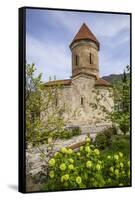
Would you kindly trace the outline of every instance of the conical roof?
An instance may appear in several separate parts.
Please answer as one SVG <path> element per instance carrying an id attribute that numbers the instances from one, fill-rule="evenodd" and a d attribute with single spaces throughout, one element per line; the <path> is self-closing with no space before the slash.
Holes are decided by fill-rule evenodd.
<path id="1" fill-rule="evenodd" d="M 99 49 L 100 44 L 96 37 L 94 35 L 85 23 L 83 23 L 80 29 L 74 38 L 70 45 L 71 46 L 73 42 L 84 39 L 88 39 L 96 43 Z"/>

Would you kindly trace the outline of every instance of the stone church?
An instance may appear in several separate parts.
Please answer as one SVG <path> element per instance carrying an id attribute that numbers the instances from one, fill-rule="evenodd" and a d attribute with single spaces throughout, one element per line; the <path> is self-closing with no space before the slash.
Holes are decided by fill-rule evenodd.
<path id="1" fill-rule="evenodd" d="M 113 107 L 112 87 L 110 83 L 100 78 L 99 71 L 99 55 L 98 55 L 100 48 L 100 44 L 98 40 L 84 22 L 69 46 L 71 51 L 72 57 L 71 55 L 72 63 L 72 74 L 70 79 L 62 80 L 55 80 L 47 82 L 44 85 L 49 87 L 57 85 L 63 86 L 58 90 L 60 90 L 58 98 L 56 103 L 58 107 L 63 101 L 68 107 L 69 112 L 65 112 L 64 115 L 66 126 L 78 126 L 85 132 L 93 131 L 92 129 L 96 127 L 103 127 L 107 126 L 112 123 L 107 119 L 107 113 L 111 111 Z"/>

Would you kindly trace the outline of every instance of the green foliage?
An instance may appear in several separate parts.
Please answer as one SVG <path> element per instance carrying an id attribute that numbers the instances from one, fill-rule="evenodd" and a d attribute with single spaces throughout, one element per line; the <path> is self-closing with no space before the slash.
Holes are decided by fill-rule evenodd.
<path id="1" fill-rule="evenodd" d="M 106 149 L 102 151 L 102 157 L 106 157 L 108 155 L 113 155 L 114 153 L 121 152 L 123 153 L 126 159 L 129 159 L 130 157 L 130 136 L 128 135 L 114 135 L 112 138 L 112 145 L 106 148 Z"/>
<path id="2" fill-rule="evenodd" d="M 100 133 L 96 136 L 96 137 L 94 142 L 97 147 L 102 150 L 106 148 L 107 146 L 107 139 L 105 135 L 106 134 Z"/>
<path id="3" fill-rule="evenodd" d="M 123 76 L 121 81 L 119 81 L 119 84 L 114 85 L 114 98 L 115 108 L 113 112 L 112 112 L 110 116 L 111 116 L 111 120 L 115 123 L 117 123 L 124 134 L 125 134 L 129 131 L 130 127 L 130 79 L 127 78 L 127 74 L 128 73 L 126 72 L 130 73 L 130 67 L 128 66 L 126 67 L 127 71 L 127 72 L 124 69 L 124 71 Z"/>
<path id="4" fill-rule="evenodd" d="M 48 143 L 48 138 L 52 138 L 52 144 L 57 138 L 61 138 L 63 134 L 65 138 L 75 134 L 75 133 L 71 132 L 67 130 L 63 132 L 65 124 L 64 123 L 63 118 L 63 114 L 67 109 L 65 104 L 56 105 L 56 99 L 58 98 L 59 94 L 59 90 L 61 86 L 59 85 L 49 87 L 45 87 L 41 80 L 42 76 L 42 74 L 37 75 L 35 66 L 33 63 L 32 65 L 28 64 L 26 66 L 26 140 L 27 144 L 31 144 L 35 146 L 38 146 L 45 143 L 49 144 Z"/>
<path id="5" fill-rule="evenodd" d="M 111 121 L 115 124 L 117 124 L 123 133 L 126 134 L 130 129 L 130 67 L 128 66 L 127 65 L 126 69 L 121 77 L 122 78 L 118 80 L 113 82 L 113 86 L 114 87 L 110 88 L 110 93 L 109 97 L 112 97 L 114 100 L 114 107 L 112 107 L 112 111 L 111 112 L 107 109 L 105 105 L 108 104 L 109 107 L 111 107 L 111 105 L 109 101 L 107 100 L 106 95 L 102 94 L 99 93 L 101 92 L 96 91 L 95 99 L 95 103 L 91 105 L 94 111 L 95 110 L 99 110 L 103 112 L 107 121 Z M 104 105 L 102 102 L 103 100 L 105 103 Z"/>
<path id="6" fill-rule="evenodd" d="M 74 136 L 77 136 L 81 134 L 81 131 L 79 127 L 67 127 L 69 128 L 65 128 L 63 132 L 61 134 L 60 138 L 63 139 L 69 139 Z"/>
<path id="7" fill-rule="evenodd" d="M 130 185 L 130 161 L 128 161 L 126 160 L 121 152 L 118 153 L 111 156 L 109 154 L 106 159 L 104 161 L 103 176 L 105 177 L 105 181 L 107 186 L 126 186 Z"/>
<path id="8" fill-rule="evenodd" d="M 130 125 L 130 113 L 129 112 L 125 112 L 124 114 L 124 112 L 120 112 L 116 111 L 117 112 L 113 112 L 111 115 L 112 121 L 113 121 L 119 125 L 119 127 L 124 134 L 125 134 L 129 131 Z"/>
<path id="9" fill-rule="evenodd" d="M 40 87 L 42 83 L 41 78 L 42 75 L 40 73 L 39 75 L 35 77 L 35 71 L 36 69 L 34 64 L 31 65 L 27 64 L 26 67 L 26 141 L 29 142 L 34 140 L 38 140 L 38 139 L 40 135 L 40 131 L 39 131 L 41 127 L 40 116 L 42 100 L 41 97 L 41 87 Z"/>
<path id="10" fill-rule="evenodd" d="M 92 145 L 90 144 L 90 140 L 88 137 L 84 146 L 81 146 L 79 151 L 75 152 L 71 149 L 64 148 L 64 147 L 51 158 L 48 163 L 49 164 L 48 175 L 48 180 L 42 186 L 42 190 L 46 191 L 55 190 L 80 189 L 78 188 L 94 188 L 98 187 L 117 186 L 126 186 L 130 184 L 130 164 L 125 159 L 122 153 L 119 153 L 109 157 L 101 158 L 100 151 Z M 113 169 L 114 170 L 110 170 L 110 168 Z"/>
<path id="11" fill-rule="evenodd" d="M 105 149 L 107 147 L 111 146 L 112 142 L 112 136 L 116 134 L 116 130 L 113 126 L 112 128 L 105 129 L 105 130 L 98 134 L 97 135 L 95 139 L 94 143 L 97 147 L 98 148 L 101 150 Z"/>
<path id="12" fill-rule="evenodd" d="M 77 136 L 81 134 L 81 129 L 78 127 L 71 127 L 72 134 L 73 136 Z"/>
<path id="13" fill-rule="evenodd" d="M 119 84 L 119 80 L 120 82 L 123 76 L 123 74 L 110 74 L 112 75 L 104 76 L 101 78 L 111 83 L 112 84 Z M 127 74 L 127 78 L 129 81 L 130 77 L 130 75 L 128 72 Z"/>

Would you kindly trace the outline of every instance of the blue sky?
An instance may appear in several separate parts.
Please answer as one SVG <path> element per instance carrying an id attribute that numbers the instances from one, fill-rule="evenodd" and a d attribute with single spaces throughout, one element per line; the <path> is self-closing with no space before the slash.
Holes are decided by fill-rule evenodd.
<path id="1" fill-rule="evenodd" d="M 35 63 L 36 67 L 38 71 L 43 73 L 43 80 L 48 81 L 50 75 L 53 79 L 55 74 L 56 79 L 66 79 L 70 78 L 71 74 L 71 52 L 69 48 L 69 45 L 80 28 L 84 21 L 97 38 L 100 43 L 99 62 L 100 76 L 122 73 L 125 66 L 130 63 L 130 19 L 129 15 L 112 14 L 94 13 L 79 12 L 59 11 L 44 10 L 34 9 L 27 9 L 26 14 L 26 57 L 27 63 Z"/>

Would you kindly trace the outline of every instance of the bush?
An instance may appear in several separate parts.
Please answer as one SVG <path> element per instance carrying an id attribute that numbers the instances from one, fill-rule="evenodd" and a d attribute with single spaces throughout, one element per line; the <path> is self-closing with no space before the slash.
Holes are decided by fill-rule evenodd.
<path id="1" fill-rule="evenodd" d="M 112 147 L 111 145 L 110 151 L 114 151 L 112 152 L 116 151 L 114 152 L 122 151 L 123 153 L 127 158 L 130 157 L 130 137 L 129 135 L 123 136 L 125 135 L 115 135 L 117 136 L 113 136 L 112 143 Z"/>
<path id="2" fill-rule="evenodd" d="M 71 127 L 72 132 L 73 136 L 77 136 L 81 134 L 81 131 L 79 127 Z"/>
<path id="3" fill-rule="evenodd" d="M 108 155 L 106 160 L 105 158 L 104 162 L 103 175 L 105 178 L 106 186 L 126 186 L 130 185 L 130 161 L 127 161 L 123 155 L 123 153 L 119 152 L 119 153 L 112 155 L 113 156 Z"/>
<path id="4" fill-rule="evenodd" d="M 94 142 L 97 147 L 98 148 L 102 150 L 106 148 L 107 147 L 109 147 L 112 143 L 112 136 L 115 135 L 116 135 L 116 130 L 113 126 L 113 128 L 109 128 L 98 134 L 97 135 L 95 139 L 95 142 Z"/>
<path id="5" fill-rule="evenodd" d="M 96 137 L 94 143 L 97 147 L 98 148 L 102 150 L 106 148 L 107 146 L 107 142 L 105 134 L 101 133 L 99 133 Z"/>
<path id="6" fill-rule="evenodd" d="M 126 134 L 130 129 L 130 113 L 129 112 L 125 113 L 121 112 L 114 112 L 111 117 L 114 122 L 119 125 L 119 127 L 124 134 Z"/>
<path id="7" fill-rule="evenodd" d="M 106 130 L 108 131 L 111 135 L 117 135 L 117 129 L 114 125 Z"/>
<path id="8" fill-rule="evenodd" d="M 69 127 L 65 128 L 63 132 L 60 137 L 60 138 L 65 139 L 69 139 L 74 136 L 77 136 L 81 134 L 81 131 L 79 127 L 77 126 L 72 126 L 74 127 Z"/>
<path id="9" fill-rule="evenodd" d="M 49 161 L 48 175 L 48 179 L 46 183 L 42 185 L 42 190 L 65 190 L 69 189 L 90 188 L 102 187 L 113 186 L 126 186 L 130 184 L 130 163 L 125 160 L 122 153 L 119 153 L 101 160 L 100 155 L 100 151 L 92 145 L 90 143 L 90 138 L 87 138 L 84 146 L 81 146 L 79 151 L 75 152 L 71 149 L 63 148 L 52 157 Z"/>

